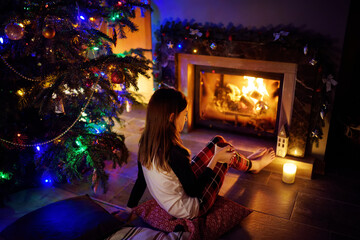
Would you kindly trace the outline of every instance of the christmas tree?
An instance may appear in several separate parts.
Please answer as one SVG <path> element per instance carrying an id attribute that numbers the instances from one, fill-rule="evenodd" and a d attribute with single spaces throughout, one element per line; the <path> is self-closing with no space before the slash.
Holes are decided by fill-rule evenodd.
<path id="1" fill-rule="evenodd" d="M 25 187 L 37 186 L 41 182 L 70 182 L 75 179 L 91 178 L 94 187 L 100 182 L 106 192 L 108 175 L 104 172 L 105 160 L 112 160 L 114 168 L 127 162 L 128 151 L 124 143 L 124 136 L 111 131 L 115 121 L 121 122 L 120 116 L 129 103 L 136 101 L 136 93 L 129 91 L 130 88 L 137 90 L 137 79 L 140 74 L 148 77 L 147 71 L 151 62 L 142 55 L 143 49 L 136 49 L 120 54 L 113 54 L 112 49 L 118 38 L 124 38 L 127 30 L 138 31 L 132 20 L 135 16 L 135 8 L 151 9 L 147 1 L 131 0 L 30 0 L 2 0 L 0 4 L 0 20 L 1 24 L 0 39 L 0 99 L 1 103 L 0 134 L 0 196 Z M 105 27 L 111 29 L 111 36 L 99 31 Z"/>

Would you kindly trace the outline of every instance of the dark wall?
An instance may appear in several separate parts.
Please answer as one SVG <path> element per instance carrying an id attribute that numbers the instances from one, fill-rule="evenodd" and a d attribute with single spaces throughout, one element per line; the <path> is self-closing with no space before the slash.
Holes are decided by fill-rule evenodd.
<path id="1" fill-rule="evenodd" d="M 336 92 L 333 113 L 331 122 L 326 155 L 327 165 L 328 170 L 338 169 L 339 171 L 355 169 L 354 165 L 360 161 L 360 130 L 353 129 L 360 126 L 360 63 L 360 6 L 359 1 L 353 0 L 351 2 L 344 43 L 341 65 L 339 73 L 339 83 Z"/>

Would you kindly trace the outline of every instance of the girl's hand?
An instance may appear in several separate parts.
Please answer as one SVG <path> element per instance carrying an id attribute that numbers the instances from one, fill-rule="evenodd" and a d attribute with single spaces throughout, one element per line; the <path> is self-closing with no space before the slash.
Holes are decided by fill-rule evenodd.
<path id="1" fill-rule="evenodd" d="M 231 145 L 227 145 L 223 147 L 221 147 L 217 145 L 215 145 L 215 149 L 214 158 L 217 162 L 226 163 L 230 163 L 232 158 L 234 155 L 234 147 Z"/>

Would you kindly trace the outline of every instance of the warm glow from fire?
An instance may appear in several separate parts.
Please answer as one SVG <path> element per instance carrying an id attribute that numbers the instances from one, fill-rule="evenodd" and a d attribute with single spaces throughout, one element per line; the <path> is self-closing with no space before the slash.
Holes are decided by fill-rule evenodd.
<path id="1" fill-rule="evenodd" d="M 262 78 L 257 78 L 249 76 L 244 76 L 243 78 L 248 81 L 247 82 L 247 86 L 243 86 L 241 91 L 236 85 L 228 83 L 227 86 L 231 89 L 231 93 L 228 94 L 231 100 L 234 101 L 241 101 L 242 96 L 243 96 L 247 99 L 249 99 L 253 102 L 255 111 L 258 111 L 264 108 L 266 109 L 269 107 L 265 104 L 267 103 L 257 104 L 261 101 L 263 101 L 264 97 L 265 96 L 269 96 L 268 92 L 264 83 L 264 79 Z"/>
<path id="2" fill-rule="evenodd" d="M 280 80 L 275 79 L 261 78 L 254 76 L 238 75 L 234 74 L 206 73 L 200 72 L 200 94 L 199 111 L 200 121 L 212 121 L 219 126 L 224 125 L 228 126 L 233 125 L 240 128 L 246 128 L 250 131 L 266 133 L 275 133 L 278 101 L 278 95 Z"/>

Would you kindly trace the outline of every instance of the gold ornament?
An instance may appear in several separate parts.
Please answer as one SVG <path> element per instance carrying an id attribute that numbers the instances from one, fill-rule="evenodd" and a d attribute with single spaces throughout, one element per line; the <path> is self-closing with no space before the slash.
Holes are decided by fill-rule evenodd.
<path id="1" fill-rule="evenodd" d="M 43 36 L 48 39 L 52 39 L 55 35 L 55 30 L 54 28 L 50 26 L 47 26 L 43 29 L 42 34 Z"/>
<path id="2" fill-rule="evenodd" d="M 24 31 L 23 27 L 16 23 L 10 23 L 6 25 L 5 29 L 5 33 L 8 38 L 12 40 L 20 40 L 24 35 Z"/>

